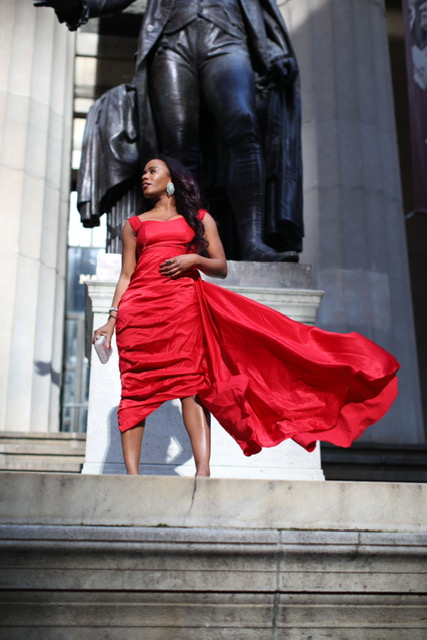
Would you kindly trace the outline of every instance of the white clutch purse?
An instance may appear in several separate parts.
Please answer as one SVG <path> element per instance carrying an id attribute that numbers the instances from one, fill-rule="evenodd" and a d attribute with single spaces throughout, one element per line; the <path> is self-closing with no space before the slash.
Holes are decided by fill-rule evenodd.
<path id="1" fill-rule="evenodd" d="M 102 364 L 106 364 L 111 356 L 112 352 L 112 348 L 107 346 L 107 341 L 105 335 L 99 335 L 94 343 L 94 347 L 99 359 Z"/>

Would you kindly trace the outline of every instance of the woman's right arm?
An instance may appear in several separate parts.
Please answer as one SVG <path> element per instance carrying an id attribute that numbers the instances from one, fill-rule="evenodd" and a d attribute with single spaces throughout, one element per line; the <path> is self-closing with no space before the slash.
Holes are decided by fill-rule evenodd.
<path id="1" fill-rule="evenodd" d="M 126 221 L 122 233 L 122 266 L 120 276 L 116 286 L 114 295 L 111 307 L 118 308 L 122 296 L 127 289 L 132 275 L 135 269 L 136 263 L 136 244 L 137 240 L 129 221 Z M 115 317 L 117 313 L 111 312 L 107 322 L 102 326 L 95 330 L 93 334 L 93 343 L 99 335 L 106 335 L 108 347 L 110 347 L 112 337 L 114 333 L 116 321 Z"/>

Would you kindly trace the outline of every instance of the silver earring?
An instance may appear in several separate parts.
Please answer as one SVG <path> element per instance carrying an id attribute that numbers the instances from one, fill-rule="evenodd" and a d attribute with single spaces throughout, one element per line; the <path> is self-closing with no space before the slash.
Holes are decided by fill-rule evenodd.
<path id="1" fill-rule="evenodd" d="M 169 181 L 166 187 L 166 191 L 168 196 L 171 197 L 175 192 L 175 187 L 172 181 Z"/>

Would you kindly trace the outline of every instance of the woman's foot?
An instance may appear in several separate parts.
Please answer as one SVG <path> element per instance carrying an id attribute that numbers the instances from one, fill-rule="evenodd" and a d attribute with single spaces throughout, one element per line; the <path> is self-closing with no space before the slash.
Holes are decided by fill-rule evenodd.
<path id="1" fill-rule="evenodd" d="M 199 468 L 196 469 L 195 477 L 210 477 L 210 467 L 208 466 L 204 466 L 200 465 Z"/>

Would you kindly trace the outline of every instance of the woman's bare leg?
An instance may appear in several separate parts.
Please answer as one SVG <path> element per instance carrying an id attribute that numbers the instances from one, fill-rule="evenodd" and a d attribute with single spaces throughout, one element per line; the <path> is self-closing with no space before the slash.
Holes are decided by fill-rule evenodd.
<path id="1" fill-rule="evenodd" d="M 121 433 L 122 447 L 124 460 L 128 476 L 129 475 L 140 475 L 139 469 L 141 453 L 142 442 L 145 424 L 145 420 L 137 426 Z"/>
<path id="2" fill-rule="evenodd" d="M 209 415 L 198 399 L 194 395 L 181 399 L 183 419 L 185 427 L 189 436 L 196 467 L 196 476 L 210 476 L 210 467 L 211 439 L 210 428 L 208 419 Z"/>

